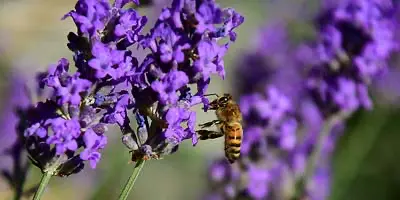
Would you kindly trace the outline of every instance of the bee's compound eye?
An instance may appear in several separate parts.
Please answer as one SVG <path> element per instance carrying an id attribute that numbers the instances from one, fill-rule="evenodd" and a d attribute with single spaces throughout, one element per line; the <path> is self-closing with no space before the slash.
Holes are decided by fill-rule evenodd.
<path id="1" fill-rule="evenodd" d="M 226 97 L 221 97 L 220 102 L 222 104 L 226 104 L 227 103 L 229 99 Z"/>

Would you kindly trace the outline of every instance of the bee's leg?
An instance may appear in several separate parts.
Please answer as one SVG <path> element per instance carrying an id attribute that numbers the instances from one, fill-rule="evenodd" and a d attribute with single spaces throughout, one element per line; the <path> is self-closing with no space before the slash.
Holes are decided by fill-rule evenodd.
<path id="1" fill-rule="evenodd" d="M 214 120 L 203 124 L 199 124 L 200 127 L 202 128 L 206 128 L 210 127 L 214 125 L 220 124 L 222 122 L 219 120 Z"/>
<path id="2" fill-rule="evenodd" d="M 198 138 L 201 140 L 213 139 L 221 137 L 225 134 L 224 133 L 216 131 L 206 130 L 198 130 L 197 133 L 198 133 L 200 137 Z"/>

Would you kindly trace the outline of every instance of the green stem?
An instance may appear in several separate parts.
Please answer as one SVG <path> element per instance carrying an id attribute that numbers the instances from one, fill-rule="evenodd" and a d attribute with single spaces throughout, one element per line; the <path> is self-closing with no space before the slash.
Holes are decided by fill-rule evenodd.
<path id="1" fill-rule="evenodd" d="M 52 177 L 52 173 L 49 171 L 45 172 L 44 172 L 41 179 L 39 186 L 33 198 L 33 200 L 40 200 L 42 195 L 43 195 L 44 191 L 47 186 L 49 182 L 51 177 Z"/>
<path id="2" fill-rule="evenodd" d="M 323 126 L 323 127 L 320 133 L 317 138 L 316 144 L 314 150 L 312 151 L 306 166 L 303 176 L 302 176 L 297 180 L 295 188 L 296 190 L 294 195 L 292 199 L 295 200 L 303 199 L 303 196 L 306 195 L 305 192 L 307 185 L 308 181 L 312 178 L 317 167 L 317 163 L 321 156 L 322 151 L 326 141 L 328 138 L 332 130 L 332 128 L 338 124 L 343 121 L 348 117 L 350 113 L 346 112 L 341 112 L 339 113 L 334 115 L 327 119 Z"/>
<path id="3" fill-rule="evenodd" d="M 144 165 L 145 161 L 141 159 L 142 160 L 137 161 L 137 162 L 134 168 L 132 173 L 124 187 L 118 199 L 121 200 L 126 200 L 129 194 L 132 189 L 135 182 L 138 177 L 138 176 Z"/>

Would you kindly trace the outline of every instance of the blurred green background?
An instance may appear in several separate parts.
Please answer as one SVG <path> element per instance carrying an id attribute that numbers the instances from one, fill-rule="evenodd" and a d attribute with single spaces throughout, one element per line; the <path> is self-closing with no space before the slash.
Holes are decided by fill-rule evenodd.
<path id="1" fill-rule="evenodd" d="M 338 145 L 334 160 L 333 192 L 332 199 L 400 199 L 400 176 L 399 163 L 400 147 L 397 143 L 400 139 L 400 113 L 393 98 L 389 104 L 386 96 L 378 95 L 376 99 L 376 107 L 373 111 L 357 113 L 348 123 L 347 129 Z M 57 62 L 60 57 L 71 58 L 71 53 L 66 46 L 67 41 L 66 36 L 68 32 L 76 30 L 71 19 L 60 21 L 61 17 L 73 8 L 76 0 L 0 0 L 0 80 L 0 90 L 4 92 L 7 88 L 7 78 L 11 68 L 18 68 L 32 79 L 35 72 L 45 69 L 49 64 Z M 158 161 L 148 162 L 138 180 L 130 199 L 184 200 L 189 199 L 199 199 L 206 188 L 206 167 L 213 158 L 223 156 L 222 139 L 198 144 L 194 149 L 189 142 L 185 142 L 177 153 Z M 225 59 L 227 78 L 224 82 L 214 78 L 209 91 L 219 93 L 232 91 L 231 84 L 234 80 L 233 64 L 243 51 L 250 48 L 255 43 L 252 39 L 259 27 L 278 20 L 296 21 L 290 29 L 295 38 L 313 37 L 312 25 L 306 23 L 313 17 L 318 7 L 318 1 L 270 0 L 220 0 L 221 5 L 236 8 L 245 18 L 245 22 L 238 30 L 238 40 L 232 47 Z M 43 200 L 58 199 L 91 200 L 116 199 L 122 186 L 130 174 L 133 166 L 129 161 L 130 157 L 128 151 L 121 144 L 118 129 L 109 130 L 109 143 L 96 170 L 85 168 L 83 172 L 66 178 L 53 178 L 44 196 Z M 153 24 L 161 8 L 168 1 L 158 0 L 157 5 L 147 8 L 140 8 L 139 12 L 150 17 L 147 29 Z M 40 170 L 33 168 L 28 179 L 28 186 L 32 186 L 40 180 Z M 6 184 L 0 181 L 0 199 L 11 199 L 11 194 Z M 208 121 L 211 115 L 199 112 L 200 122 Z M 7 96 L 1 95 L 0 102 Z M 7 106 L 2 104 L 0 108 Z"/>

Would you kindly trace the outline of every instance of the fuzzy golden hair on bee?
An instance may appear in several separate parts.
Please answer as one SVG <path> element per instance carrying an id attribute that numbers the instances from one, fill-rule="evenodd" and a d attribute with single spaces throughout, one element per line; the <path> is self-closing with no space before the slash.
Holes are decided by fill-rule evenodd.
<path id="1" fill-rule="evenodd" d="M 226 157 L 230 163 L 234 163 L 240 156 L 241 143 L 242 143 L 243 130 L 241 122 L 242 120 L 242 115 L 240 109 L 238 105 L 233 99 L 232 95 L 228 94 L 221 96 L 214 94 L 208 95 L 209 96 L 213 95 L 217 96 L 217 99 L 213 100 L 210 104 L 209 110 L 215 110 L 215 112 L 217 119 L 203 124 L 200 124 L 201 130 L 197 131 L 200 140 L 204 140 L 218 138 L 224 136 L 225 140 L 224 148 Z M 215 125 L 220 131 L 214 131 L 205 129 L 212 126 Z"/>

